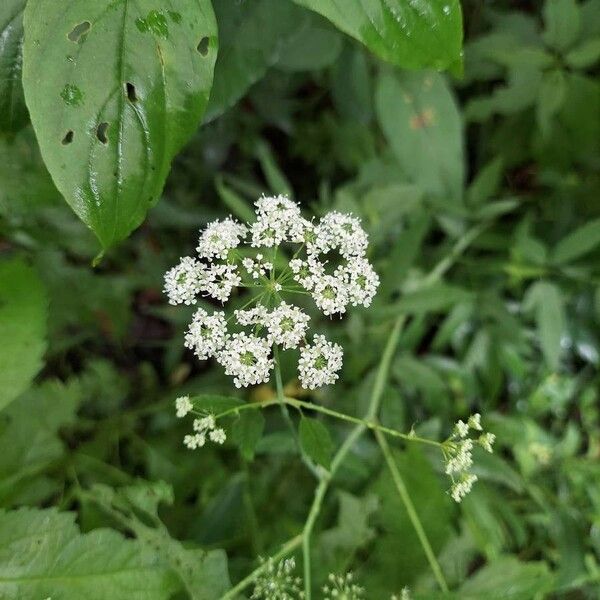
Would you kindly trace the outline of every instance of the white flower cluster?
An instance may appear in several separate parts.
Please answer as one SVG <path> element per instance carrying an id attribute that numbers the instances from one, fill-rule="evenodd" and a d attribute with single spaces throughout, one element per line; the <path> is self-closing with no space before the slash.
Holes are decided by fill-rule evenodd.
<path id="1" fill-rule="evenodd" d="M 317 224 L 302 217 L 299 205 L 284 196 L 261 197 L 256 203 L 256 221 L 245 226 L 230 218 L 209 223 L 200 235 L 196 257 L 185 257 L 165 275 L 165 291 L 171 304 L 195 304 L 200 296 L 225 303 L 238 287 L 249 289 L 250 301 L 228 318 L 220 309 L 210 313 L 203 308 L 198 308 L 187 331 L 184 344 L 201 360 L 216 358 L 238 388 L 268 382 L 273 365 L 272 345 L 280 345 L 284 350 L 300 348 L 298 376 L 303 387 L 311 389 L 336 382 L 342 364 L 343 348 L 316 334 L 311 345 L 307 340 L 309 316 L 289 300 L 295 295 L 312 296 L 315 304 L 325 315 L 343 314 L 349 306 L 369 306 L 379 286 L 379 278 L 365 255 L 369 239 L 355 216 L 330 211 Z M 276 261 L 278 249 L 283 244 L 292 246 L 293 258 L 281 268 L 283 252 Z"/>
<path id="2" fill-rule="evenodd" d="M 365 592 L 364 588 L 354 583 L 354 576 L 352 572 L 349 572 L 344 575 L 329 574 L 328 579 L 328 584 L 323 587 L 324 596 L 324 600 L 361 600 L 365 598 Z"/>
<path id="3" fill-rule="evenodd" d="M 293 575 L 296 566 L 293 558 L 283 560 L 276 564 L 271 557 L 266 562 L 262 560 L 264 567 L 256 579 L 253 592 L 250 598 L 256 600 L 297 600 L 305 597 L 301 589 L 302 581 L 300 578 Z"/>
<path id="4" fill-rule="evenodd" d="M 483 431 L 480 414 L 477 413 L 469 417 L 466 423 L 460 419 L 455 425 L 452 435 L 443 445 L 445 460 L 445 473 L 451 477 L 452 481 L 450 492 L 453 499 L 458 503 L 471 491 L 473 485 L 477 480 L 477 476 L 470 472 L 473 462 L 472 452 L 476 443 L 489 453 L 493 452 L 493 444 L 495 440 L 495 434 Z M 468 437 L 471 431 L 479 433 L 477 438 Z"/>
<path id="5" fill-rule="evenodd" d="M 224 429 L 217 427 L 216 421 L 213 415 L 207 414 L 207 415 L 194 419 L 193 424 L 194 433 L 184 436 L 183 444 L 190 449 L 197 449 L 203 447 L 206 443 L 207 439 L 214 443 L 222 445 L 226 440 L 226 434 Z M 183 418 L 193 411 L 194 407 L 192 402 L 189 396 L 182 396 L 175 399 L 176 417 Z"/>

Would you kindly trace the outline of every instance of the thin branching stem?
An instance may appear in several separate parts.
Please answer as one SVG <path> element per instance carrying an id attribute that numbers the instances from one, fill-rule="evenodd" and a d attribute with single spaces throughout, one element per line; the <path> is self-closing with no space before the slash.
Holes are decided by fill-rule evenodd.
<path id="1" fill-rule="evenodd" d="M 370 397 L 368 409 L 364 419 L 357 423 L 332 459 L 330 470 L 323 475 L 317 487 L 311 508 L 304 527 L 302 544 L 303 550 L 303 557 L 305 596 L 305 600 L 311 600 L 312 591 L 311 572 L 311 537 L 315 522 L 319 515 L 325 495 L 332 479 L 348 453 L 358 439 L 368 428 L 366 422 L 372 422 L 378 413 L 382 395 L 388 375 L 390 364 L 398 344 L 405 317 L 400 315 L 396 320 L 390 334 L 381 360 L 377 372 L 376 377 Z"/>
<path id="2" fill-rule="evenodd" d="M 410 520 L 416 532 L 438 584 L 443 592 L 449 592 L 448 586 L 442 571 L 428 539 L 417 512 L 411 499 L 407 487 L 396 464 L 385 436 L 379 431 L 375 429 L 374 434 L 380 447 L 390 472 L 399 496 L 405 507 Z"/>
<path id="3" fill-rule="evenodd" d="M 275 369 L 275 374 L 277 398 L 278 403 L 281 409 L 282 415 L 292 435 L 298 451 L 303 462 L 311 472 L 319 479 L 319 473 L 315 465 L 305 453 L 302 448 L 293 422 L 288 411 L 286 399 L 284 394 L 279 355 L 277 345 L 273 346 Z"/>

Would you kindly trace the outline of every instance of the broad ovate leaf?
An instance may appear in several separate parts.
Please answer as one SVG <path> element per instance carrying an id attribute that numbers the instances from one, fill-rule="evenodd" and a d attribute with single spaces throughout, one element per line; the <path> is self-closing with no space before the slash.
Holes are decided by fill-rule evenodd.
<path id="1" fill-rule="evenodd" d="M 116 531 L 104 529 L 81 535 L 76 524 L 74 513 L 60 513 L 54 509 L 42 510 L 25 508 L 16 511 L 0 512 L 0 597 L 4 600 L 37 600 L 51 598 L 66 600 L 153 600 L 168 600 L 179 585 L 171 572 L 158 559 L 157 554 L 138 541 L 126 539 Z"/>
<path id="2" fill-rule="evenodd" d="M 154 0 L 64 0 L 30 0 L 25 11 L 24 84 L 26 99 L 44 160 L 58 188 L 76 213 L 94 232 L 105 249 L 123 239 L 141 223 L 147 211 L 160 195 L 173 158 L 196 129 L 208 102 L 217 50 L 217 27 L 210 0 L 167 0 L 159 3 Z"/>
<path id="3" fill-rule="evenodd" d="M 463 128 L 457 104 L 444 77 L 434 72 L 407 72 L 398 74 L 384 73 L 379 79 L 376 90 L 376 107 L 379 123 L 405 175 L 430 195 L 448 202 L 459 199 L 463 194 L 464 168 Z"/>
<path id="4" fill-rule="evenodd" d="M 22 65 L 23 31 L 23 16 L 26 0 L 3 0 L 0 4 L 0 134 L 17 132 L 27 123 L 28 117 L 21 81 Z"/>
<path id="5" fill-rule="evenodd" d="M 0 410 L 26 390 L 33 378 L 42 366 L 42 359 L 46 346 L 47 297 L 45 290 L 35 270 L 18 259 L 0 261 L 0 346 Z"/>
<path id="6" fill-rule="evenodd" d="M 302 417 L 300 421 L 299 432 L 300 443 L 303 450 L 312 460 L 326 468 L 329 468 L 334 447 L 331 437 L 328 430 L 324 424 L 314 418 Z"/>
<path id="7" fill-rule="evenodd" d="M 327 18 L 342 31 L 364 44 L 368 49 L 381 58 L 393 64 L 404 68 L 419 69 L 428 67 L 439 70 L 449 68 L 460 70 L 462 39 L 462 16 L 459 0 L 293 0 L 298 4 L 315 11 Z"/>

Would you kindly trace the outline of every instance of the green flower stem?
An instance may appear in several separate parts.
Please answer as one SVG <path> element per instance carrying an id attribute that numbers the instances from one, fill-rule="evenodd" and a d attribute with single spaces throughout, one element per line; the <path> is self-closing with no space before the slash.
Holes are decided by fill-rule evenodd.
<path id="1" fill-rule="evenodd" d="M 419 288 L 426 287 L 440 280 L 443 276 L 454 264 L 467 247 L 484 231 L 493 223 L 490 221 L 478 224 L 469 229 L 464 235 L 459 238 L 445 258 L 440 261 L 419 284 Z"/>
<path id="2" fill-rule="evenodd" d="M 403 433 L 393 429 L 380 425 L 375 421 L 351 416 L 322 406 L 292 398 L 284 397 L 284 403 L 288 406 L 298 409 L 305 409 L 321 413 L 343 421 L 362 425 L 367 429 L 375 431 L 379 431 L 389 436 L 409 441 L 421 443 L 438 447 L 442 447 L 443 443 L 431 439 L 423 438 L 412 433 Z M 227 410 L 215 416 L 217 420 L 223 417 L 231 415 L 243 410 L 253 409 L 260 410 L 280 403 L 280 399 L 274 399 L 261 402 L 254 402 L 241 405 Z M 205 415 L 198 413 L 198 417 Z"/>
<path id="3" fill-rule="evenodd" d="M 219 600 L 234 600 L 242 591 L 253 583 L 256 579 L 268 566 L 266 562 L 265 562 L 223 595 Z M 299 534 L 283 545 L 280 551 L 273 555 L 271 558 L 273 562 L 277 562 L 292 552 L 302 544 L 302 534 Z"/>
<path id="4" fill-rule="evenodd" d="M 288 411 L 286 399 L 284 394 L 280 364 L 279 353 L 277 345 L 273 345 L 275 368 L 275 372 L 277 399 L 279 405 L 284 419 L 293 437 L 295 444 L 303 462 L 312 473 L 319 479 L 319 472 L 316 466 L 304 452 L 301 446 L 296 429 Z"/>
<path id="5" fill-rule="evenodd" d="M 375 429 L 374 434 L 380 447 L 393 479 L 395 486 L 408 514 L 410 520 L 416 532 L 438 584 L 442 591 L 446 593 L 449 591 L 447 583 L 423 527 L 420 519 L 408 492 L 408 490 L 395 462 L 385 436 L 379 431 Z"/>
<path id="6" fill-rule="evenodd" d="M 400 315 L 395 322 L 386 344 L 377 372 L 376 377 L 369 401 L 369 406 L 364 420 L 357 424 L 337 451 L 332 460 L 330 470 L 321 479 L 317 487 L 311 508 L 304 526 L 302 540 L 305 595 L 305 600 L 311 600 L 311 536 L 316 520 L 319 516 L 323 500 L 333 477 L 356 441 L 368 428 L 366 422 L 372 422 L 378 413 L 379 408 L 385 384 L 387 380 L 390 364 L 398 344 L 405 317 Z"/>

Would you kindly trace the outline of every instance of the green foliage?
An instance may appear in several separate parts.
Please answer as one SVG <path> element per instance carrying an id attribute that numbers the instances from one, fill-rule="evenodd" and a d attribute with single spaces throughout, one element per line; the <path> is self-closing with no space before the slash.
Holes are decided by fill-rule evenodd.
<path id="1" fill-rule="evenodd" d="M 26 0 L 6 0 L 0 7 L 0 55 L 0 134 L 15 133 L 27 124 L 28 116 L 23 93 L 23 87 L 21 82 L 22 62 L 23 28 L 23 16 Z"/>
<path id="2" fill-rule="evenodd" d="M 42 359 L 46 345 L 47 298 L 44 288 L 36 272 L 21 260 L 0 261 L 0 336 L 3 341 L 0 347 L 0 411 L 24 391 L 42 366 Z"/>
<path id="3" fill-rule="evenodd" d="M 306 417 L 302 417 L 299 426 L 299 433 L 301 446 L 305 453 L 318 464 L 326 468 L 329 468 L 334 447 L 331 437 L 327 428 L 323 423 L 313 418 Z"/>
<path id="4" fill-rule="evenodd" d="M 169 598 L 175 587 L 169 582 L 170 574 L 157 561 L 155 556 L 135 542 L 126 540 L 116 532 L 109 530 L 99 530 L 83 535 L 77 530 L 74 513 L 60 513 L 54 509 L 40 510 L 23 508 L 16 511 L 3 512 L 0 516 L 0 590 L 4 598 L 31 600 L 59 595 L 67 600 L 85 597 L 98 600 L 110 597 L 117 599 L 144 598 L 160 600 Z"/>
<path id="5" fill-rule="evenodd" d="M 434 0 L 422 6 L 418 6 L 406 0 L 351 0 L 346 4 L 341 4 L 333 0 L 294 0 L 295 2 L 318 12 L 330 20 L 341 30 L 363 43 L 373 52 L 385 60 L 405 68 L 417 68 L 432 67 L 438 69 L 452 67 L 459 68 L 461 61 L 460 51 L 462 39 L 462 16 L 459 2 Z"/>
<path id="6" fill-rule="evenodd" d="M 242 456 L 247 460 L 253 460 L 256 446 L 262 437 L 265 425 L 265 420 L 262 414 L 257 411 L 246 411 L 240 413 L 232 428 L 232 437 L 234 442 L 239 446 Z"/>
<path id="7" fill-rule="evenodd" d="M 28 127 L 20 76 L 23 2 L 0 2 L 0 599 L 150 598 L 212 600 L 252 597 L 248 576 L 269 556 L 296 558 L 295 576 L 304 578 L 302 537 L 310 518 L 311 598 L 318 600 L 329 573 L 352 572 L 368 598 L 400 597 L 405 585 L 415 599 L 593 599 L 599 596 L 600 432 L 600 174 L 600 1 L 550 0 L 541 3 L 459 2 L 259 0 L 112 2 L 29 0 L 25 20 L 25 89 L 33 125 Z M 199 228 L 230 213 L 246 221 L 258 196 L 286 192 L 301 204 L 306 217 L 336 210 L 358 215 L 369 235 L 369 255 L 382 283 L 369 309 L 351 307 L 341 320 L 311 316 L 311 326 L 344 347 L 344 366 L 335 385 L 312 392 L 298 388 L 295 356 L 280 360 L 290 418 L 279 409 L 275 382 L 236 391 L 217 362 L 199 361 L 182 344 L 195 308 L 215 309 L 205 297 L 194 307 L 171 307 L 161 293 L 164 272 L 195 247 Z M 494 455 L 475 447 L 472 471 L 479 479 L 460 504 L 452 502 L 440 447 L 417 440 L 446 440 L 456 421 L 476 412 L 497 439 Z M 444 593 L 373 431 L 376 423 L 409 436 L 387 435 L 390 452 L 449 591 Z M 191 451 L 182 444 L 198 417 L 225 414 L 219 422 L 228 440 Z M 189 395 L 193 413 L 177 419 L 173 400 Z M 110 249 L 96 268 L 97 241 L 68 205 Z M 451 77 L 459 69 L 463 18 L 465 34 L 463 78 Z M 361 422 L 374 395 L 380 405 L 367 424 Z M 229 302 L 242 309 L 248 291 L 240 290 Z M 389 349 L 390 332 L 398 331 L 397 347 Z"/>
<path id="8" fill-rule="evenodd" d="M 181 2 L 169 3 L 170 10 L 157 11 L 152 2 L 103 4 L 87 0 L 70 0 L 66 7 L 47 0 L 32 0 L 25 11 L 24 85 L 27 102 L 45 162 L 58 188 L 76 213 L 93 230 L 105 249 L 123 239 L 141 223 L 147 210 L 160 196 L 172 159 L 194 132 L 208 101 L 217 49 L 216 23 L 209 0 L 187 5 Z"/>
<path id="9" fill-rule="evenodd" d="M 427 193 L 447 200 L 458 199 L 462 194 L 464 174 L 464 162 L 462 148 L 462 125 L 456 104 L 443 78 L 435 73 L 405 73 L 400 77 L 386 73 L 381 76 L 377 85 L 376 98 L 377 112 L 380 124 L 405 175 Z"/>

